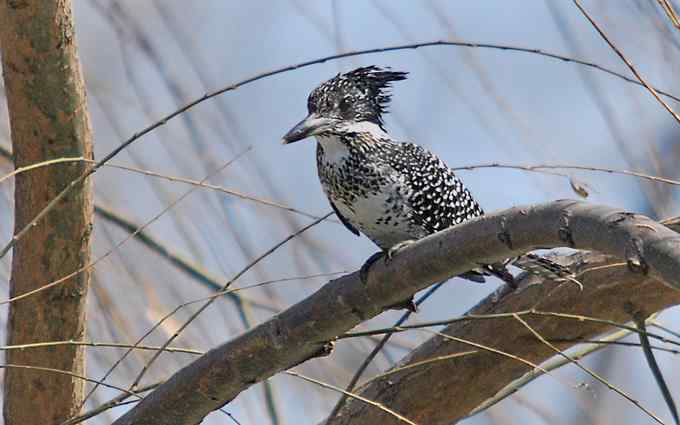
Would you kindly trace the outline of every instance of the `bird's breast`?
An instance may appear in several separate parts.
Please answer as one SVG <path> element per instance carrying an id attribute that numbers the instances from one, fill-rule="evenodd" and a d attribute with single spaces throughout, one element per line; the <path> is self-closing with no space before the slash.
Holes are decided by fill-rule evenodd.
<path id="1" fill-rule="evenodd" d="M 390 171 L 389 167 L 380 166 L 379 161 L 365 160 L 358 156 L 349 154 L 343 155 L 338 153 L 339 149 L 329 151 L 326 144 L 321 144 L 317 153 L 318 172 L 322 187 L 329 200 L 335 205 L 341 215 L 352 225 L 382 248 L 386 249 L 399 242 L 424 236 L 422 229 L 413 223 L 409 200 L 410 193 L 399 175 Z"/>
<path id="2" fill-rule="evenodd" d="M 354 226 L 383 249 L 387 249 L 396 244 L 405 240 L 417 239 L 423 236 L 417 227 L 413 226 L 410 217 L 408 204 L 396 198 L 394 193 L 384 192 L 369 192 L 364 196 L 355 196 L 349 204 L 343 200 L 333 201 L 342 215 Z"/>

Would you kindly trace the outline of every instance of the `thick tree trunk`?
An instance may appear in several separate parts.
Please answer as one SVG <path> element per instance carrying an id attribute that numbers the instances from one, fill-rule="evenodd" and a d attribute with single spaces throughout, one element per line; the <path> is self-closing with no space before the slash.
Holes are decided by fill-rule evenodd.
<path id="1" fill-rule="evenodd" d="M 70 0 L 0 0 L 0 37 L 3 73 L 10 116 L 12 141 L 16 168 L 60 157 L 92 157 L 92 138 L 81 68 L 77 55 L 71 6 Z M 87 182 L 74 190 L 34 228 L 14 246 L 10 295 L 16 296 L 40 287 L 80 268 L 89 261 L 93 211 L 91 183 Z M 85 312 L 89 273 L 85 272 L 63 284 L 10 304 L 8 327 L 8 344 L 19 344 L 43 341 L 82 340 L 85 329 Z M 55 424 L 76 414 L 84 393 L 84 381 L 64 375 L 21 369 L 7 369 L 4 387 L 4 418 L 6 424 Z M 84 172 L 86 165 L 82 163 L 69 163 L 45 167 L 17 176 L 15 184 L 15 229 L 19 230 L 28 224 L 47 203 L 72 181 Z M 60 369 L 83 375 L 85 368 L 83 347 L 63 346 L 42 349 L 14 350 L 7 353 L 7 364 L 28 365 Z"/>

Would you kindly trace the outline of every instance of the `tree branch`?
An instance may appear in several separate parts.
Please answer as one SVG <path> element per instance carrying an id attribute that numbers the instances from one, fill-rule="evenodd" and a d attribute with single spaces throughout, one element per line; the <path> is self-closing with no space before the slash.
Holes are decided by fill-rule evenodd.
<path id="1" fill-rule="evenodd" d="M 647 87 L 638 81 L 612 70 L 594 63 L 532 48 L 508 45 L 437 40 L 433 41 L 353 51 L 331 55 L 263 72 L 217 90 L 205 94 L 199 98 L 195 99 L 137 132 L 106 155 L 54 197 L 50 201 L 33 219 L 22 228 L 15 229 L 15 235 L 0 251 L 0 258 L 2 258 L 13 248 L 17 241 L 24 237 L 31 227 L 40 222 L 70 191 L 124 150 L 139 139 L 201 103 L 222 94 L 266 78 L 283 73 L 333 60 L 374 53 L 381 53 L 435 46 L 450 46 L 491 49 L 502 51 L 519 52 L 537 55 L 566 62 L 571 62 L 597 70 L 616 77 L 633 84 Z M 679 102 L 680 98 L 662 90 L 649 86 L 658 93 Z"/>
<path id="2" fill-rule="evenodd" d="M 492 294 L 469 311 L 466 315 L 484 315 L 522 311 L 530 309 L 590 316 L 621 323 L 632 320 L 635 312 L 652 313 L 680 303 L 680 292 L 660 283 L 652 274 L 644 275 L 627 267 L 618 259 L 598 253 L 580 252 L 560 261 L 576 272 L 584 287 L 583 292 L 570 285 L 547 282 L 537 285 L 535 277 L 527 276 L 520 283 L 520 289 L 514 293 Z M 408 372 L 396 372 L 369 382 L 357 392 L 361 396 L 379 402 L 419 423 L 436 424 L 450 424 L 464 418 L 471 412 L 531 370 L 523 364 L 488 352 L 480 352 L 473 356 L 458 357 L 448 362 L 438 362 L 426 368 L 407 369 Z M 538 340 L 526 328 L 507 318 L 460 321 L 452 324 L 443 330 L 444 334 L 490 346 L 539 364 L 553 357 L 554 351 Z M 526 320 L 547 339 L 559 339 L 558 347 L 563 350 L 612 329 L 608 323 L 535 315 Z M 471 349 L 464 344 L 453 343 L 438 335 L 426 342 L 412 352 L 394 368 L 401 368 L 427 360 Z M 350 424 L 359 425 L 397 423 L 349 400 L 334 420 L 329 420 L 326 425 Z M 665 223 L 670 229 L 680 233 L 680 226 L 677 219 Z M 656 232 L 642 223 L 633 225 L 650 232 Z M 669 241 L 671 236 L 661 237 Z"/>
<path id="3" fill-rule="evenodd" d="M 314 357 L 328 354 L 329 341 L 433 283 L 461 274 L 479 263 L 492 263 L 536 249 L 569 245 L 575 248 L 596 250 L 624 258 L 629 266 L 616 269 L 621 276 L 638 282 L 638 292 L 629 295 L 629 302 L 643 301 L 660 308 L 680 302 L 680 292 L 648 284 L 658 277 L 671 287 L 680 288 L 680 236 L 669 229 L 645 217 L 575 201 L 560 201 L 536 206 L 515 208 L 481 218 L 427 237 L 407 247 L 387 265 L 379 261 L 372 266 L 366 285 L 361 282 L 357 272 L 332 281 L 311 296 L 259 326 L 212 350 L 177 373 L 118 420 L 114 424 L 194 424 L 200 422 L 207 414 L 229 402 L 250 386 Z M 620 299 L 615 291 L 600 291 L 598 297 L 587 297 L 568 284 L 557 289 L 548 285 L 537 285 L 501 300 L 500 305 L 514 308 L 518 302 L 534 305 L 544 294 L 547 307 L 561 300 L 556 296 L 547 296 L 551 290 L 573 293 L 572 298 L 592 306 L 606 305 Z M 516 322 L 508 323 L 500 334 L 497 320 L 488 320 L 474 326 L 458 324 L 467 329 L 483 327 L 488 338 L 499 340 L 498 335 L 506 335 L 505 328 L 527 330 Z M 428 381 L 430 386 L 419 398 L 437 398 L 442 388 L 439 383 L 461 376 L 458 369 L 450 376 L 437 373 L 437 379 Z M 471 357 L 478 366 L 483 364 L 487 373 L 498 373 L 499 356 L 485 353 Z M 555 337 L 542 323 L 556 323 L 549 317 L 530 321 L 531 325 L 548 338 Z M 423 416 L 407 409 L 395 409 L 414 421 L 422 420 Z M 457 385 L 462 392 L 478 381 L 478 376 Z M 385 406 L 393 406 L 399 394 L 389 393 L 391 397 L 383 398 Z M 452 416 L 449 411 L 454 409 L 448 397 L 442 415 Z M 385 387 L 380 385 L 381 391 L 370 393 L 372 400 L 385 394 Z M 395 377 L 410 376 L 421 369 L 413 368 Z M 433 343 L 426 343 L 416 353 L 432 350 Z M 527 371 L 526 364 L 513 365 L 518 373 Z M 362 414 L 375 418 L 379 413 L 369 411 Z M 590 328 L 598 325 L 580 323 L 578 327 Z M 388 418 L 379 417 L 388 422 L 370 421 L 361 423 L 390 423 Z M 479 308 L 491 308 L 487 299 Z M 430 366 L 422 370 L 440 370 L 438 366 Z M 348 420 L 344 410 L 338 420 Z M 509 382 L 499 379 L 498 387 Z M 658 297 L 659 287 L 666 296 Z M 458 346 L 453 343 L 443 344 L 439 346 Z M 443 423 L 429 420 L 423 423 Z"/>

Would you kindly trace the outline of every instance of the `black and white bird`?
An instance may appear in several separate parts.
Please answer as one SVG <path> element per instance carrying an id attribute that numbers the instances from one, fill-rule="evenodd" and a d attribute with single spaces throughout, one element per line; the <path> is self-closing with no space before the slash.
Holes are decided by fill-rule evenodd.
<path id="1" fill-rule="evenodd" d="M 397 249 L 407 243 L 484 214 L 483 210 L 453 171 L 437 156 L 420 146 L 396 141 L 385 130 L 383 118 L 390 101 L 391 82 L 407 79 L 407 72 L 397 72 L 373 66 L 368 66 L 335 76 L 314 89 L 308 97 L 308 116 L 286 134 L 282 140 L 285 145 L 314 135 L 317 141 L 317 168 L 322 187 L 335 213 L 347 228 L 358 236 L 361 232 L 379 246 L 388 257 Z M 484 281 L 484 275 L 494 275 L 513 285 L 513 277 L 502 263 L 484 266 L 461 276 L 474 281 Z M 365 273 L 372 260 L 361 270 Z"/>

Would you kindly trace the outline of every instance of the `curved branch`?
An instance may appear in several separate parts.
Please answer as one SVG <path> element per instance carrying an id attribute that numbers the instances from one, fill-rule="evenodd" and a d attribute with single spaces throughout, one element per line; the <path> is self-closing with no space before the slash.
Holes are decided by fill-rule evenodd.
<path id="1" fill-rule="evenodd" d="M 653 275 L 644 275 L 625 266 L 619 259 L 596 253 L 580 252 L 562 259 L 561 263 L 577 272 L 579 281 L 584 285 L 583 291 L 578 291 L 575 286 L 549 282 L 536 285 L 535 277 L 527 276 L 520 283 L 520 289 L 514 293 L 492 294 L 469 311 L 467 315 L 485 315 L 533 309 L 590 316 L 621 323 L 632 320 L 637 312 L 647 314 L 680 304 L 680 292 L 660 283 Z M 488 400 L 500 393 L 512 394 L 505 389 L 515 386 L 513 392 L 517 390 L 516 380 L 533 371 L 512 359 L 480 351 L 476 356 L 458 357 L 451 361 L 436 363 L 427 368 L 410 369 L 408 373 L 396 372 L 369 382 L 358 391 L 361 396 L 380 402 L 420 423 L 448 425 L 466 417 L 472 412 L 478 413 Z M 554 351 L 533 336 L 526 328 L 507 318 L 461 321 L 444 328 L 442 333 L 477 342 L 540 364 L 554 355 Z M 612 329 L 608 323 L 573 320 L 538 315 L 526 318 L 544 338 L 559 340 L 558 348 L 564 350 Z M 471 349 L 463 344 L 452 343 L 437 335 L 414 350 L 393 369 L 403 368 L 429 360 Z M 326 421 L 326 425 L 350 424 L 363 425 L 393 422 L 349 400 L 334 419 Z M 680 232 L 680 220 L 673 219 L 664 223 L 671 231 Z M 657 229 L 638 222 L 637 227 L 653 232 Z M 432 389 L 435 381 L 438 388 Z"/>
<path id="2" fill-rule="evenodd" d="M 481 218 L 427 237 L 407 247 L 387 265 L 378 261 L 372 267 L 365 285 L 356 272 L 330 282 L 316 293 L 266 322 L 209 352 L 177 373 L 114 424 L 194 424 L 200 422 L 207 414 L 232 400 L 241 392 L 254 384 L 314 357 L 328 354 L 329 341 L 430 285 L 469 270 L 479 263 L 493 263 L 537 248 L 565 246 L 596 250 L 627 259 L 630 272 L 620 269 L 647 285 L 657 275 L 670 287 L 680 288 L 680 236 L 669 229 L 645 217 L 602 206 L 591 205 L 575 201 L 559 201 L 536 206 L 515 208 Z M 549 286 L 537 285 L 505 299 L 534 304 L 538 299 L 533 291 L 547 291 Z M 618 300 L 616 293 L 609 291 L 599 298 L 588 297 L 582 301 L 593 306 Z M 483 358 L 489 371 L 499 363 L 498 356 L 469 356 L 478 362 Z M 668 305 L 680 302 L 680 291 L 665 289 L 667 296 L 662 302 Z M 498 332 L 498 321 L 487 320 L 496 325 L 483 324 L 491 338 L 507 334 Z M 550 317 L 531 321 L 532 327 L 544 333 L 543 321 L 549 322 Z M 429 398 L 438 396 L 432 386 L 444 377 L 439 374 L 425 393 Z M 644 301 L 658 298 L 651 289 L 637 294 Z M 411 417 L 412 411 L 397 408 L 416 421 L 423 416 Z M 567 284 L 555 291 L 576 291 Z M 556 296 L 549 296 L 546 302 L 559 302 Z M 387 406 L 394 406 L 393 395 L 393 399 L 384 399 Z M 403 373 L 407 376 L 417 372 L 417 368 Z M 460 386 L 464 389 L 478 377 Z M 521 326 L 515 322 L 507 327 Z M 525 364 L 518 370 L 527 371 Z M 445 411 L 451 408 L 448 400 Z M 425 423 L 443 423 L 429 420 Z M 422 349 L 433 346 L 428 343 Z M 377 414 L 371 411 L 365 416 Z M 425 370 L 438 369 L 431 366 Z"/>
<path id="3" fill-rule="evenodd" d="M 549 52 L 538 49 L 498 44 L 480 43 L 436 40 L 432 41 L 353 51 L 322 57 L 260 73 L 220 89 L 207 93 L 172 112 L 137 132 L 130 137 L 96 163 L 86 172 L 82 174 L 59 193 L 37 214 L 33 220 L 21 229 L 16 229 L 14 237 L 0 250 L 0 258 L 3 258 L 16 243 L 25 236 L 29 229 L 41 221 L 49 211 L 55 207 L 71 190 L 133 143 L 154 130 L 166 124 L 173 119 L 203 102 L 227 92 L 235 90 L 241 87 L 272 76 L 332 60 L 368 54 L 389 52 L 414 49 L 435 46 L 449 46 L 492 49 L 502 51 L 511 51 L 537 55 L 566 62 L 571 62 L 603 72 L 633 84 L 644 86 L 643 84 L 634 79 L 595 63 Z M 660 89 L 650 86 L 660 94 L 679 102 L 680 98 Z"/>

